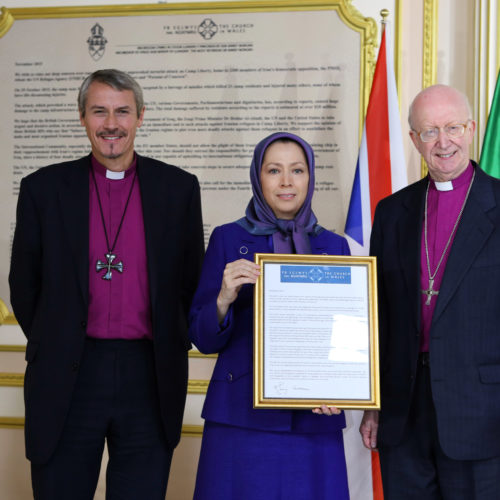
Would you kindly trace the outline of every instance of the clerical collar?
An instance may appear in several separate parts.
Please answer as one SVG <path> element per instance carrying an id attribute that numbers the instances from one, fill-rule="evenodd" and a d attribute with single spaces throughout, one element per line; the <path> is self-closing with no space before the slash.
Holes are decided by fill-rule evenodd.
<path id="1" fill-rule="evenodd" d="M 452 181 L 447 181 L 441 182 L 435 181 L 434 183 L 437 190 L 440 191 L 452 191 L 453 189 L 453 185 Z"/>
<path id="2" fill-rule="evenodd" d="M 430 187 L 435 189 L 441 192 L 452 191 L 457 188 L 469 182 L 472 176 L 473 171 L 473 167 L 470 161 L 467 167 L 457 178 L 449 181 L 440 182 L 430 179 Z"/>
<path id="3" fill-rule="evenodd" d="M 104 166 L 91 154 L 91 162 L 94 172 L 100 176 L 105 177 L 111 180 L 120 180 L 131 175 L 133 175 L 136 169 L 137 161 L 137 157 L 134 152 L 134 158 L 132 163 L 130 167 L 126 171 L 116 172 L 112 171 L 108 169 Z"/>
<path id="4" fill-rule="evenodd" d="M 119 180 L 124 178 L 125 176 L 125 171 L 121 171 L 117 172 L 106 169 L 106 178 L 114 180 Z"/>

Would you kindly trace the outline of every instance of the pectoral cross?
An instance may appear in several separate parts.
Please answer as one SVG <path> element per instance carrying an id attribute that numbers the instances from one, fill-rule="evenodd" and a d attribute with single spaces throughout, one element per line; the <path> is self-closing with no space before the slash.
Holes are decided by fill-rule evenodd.
<path id="1" fill-rule="evenodd" d="M 426 290 L 421 290 L 421 292 L 427 296 L 427 301 L 426 299 L 425 305 L 429 306 L 431 302 L 432 296 L 436 295 L 436 297 L 439 293 L 439 291 L 437 290 L 433 290 L 434 279 L 433 278 L 429 278 L 429 288 Z"/>
<path id="2" fill-rule="evenodd" d="M 98 260 L 96 264 L 96 271 L 98 272 L 104 269 L 107 271 L 101 278 L 107 280 L 112 280 L 112 270 L 116 270 L 121 273 L 123 272 L 123 262 L 116 263 L 118 264 L 113 264 L 113 261 L 117 256 L 111 253 L 107 253 L 106 255 L 107 262 L 103 262 Z"/>

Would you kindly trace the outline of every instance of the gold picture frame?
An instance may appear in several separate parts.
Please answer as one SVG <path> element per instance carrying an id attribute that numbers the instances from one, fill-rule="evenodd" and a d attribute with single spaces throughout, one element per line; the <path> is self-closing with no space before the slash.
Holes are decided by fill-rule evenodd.
<path id="1" fill-rule="evenodd" d="M 143 21 L 149 15 L 162 30 L 161 37 L 154 41 L 163 45 L 192 44 L 191 36 L 196 36 L 196 43 L 207 45 L 207 41 L 200 37 L 198 30 L 204 19 L 209 19 L 226 27 L 229 17 L 245 15 L 238 30 L 250 30 L 245 40 L 259 40 L 261 36 L 253 27 L 254 20 L 265 14 L 268 18 L 279 14 L 280 19 L 289 15 L 297 22 L 300 29 L 305 28 L 304 21 L 306 15 L 325 13 L 326 18 L 333 13 L 337 13 L 339 21 L 356 40 L 352 47 L 352 60 L 359 60 L 353 72 L 348 75 L 352 80 L 347 88 L 353 95 L 352 99 L 356 106 L 347 108 L 345 115 L 336 110 L 327 113 L 343 124 L 338 129 L 344 131 L 351 130 L 348 136 L 352 138 L 348 147 L 344 138 L 338 139 L 342 151 L 328 154 L 354 155 L 352 163 L 343 158 L 329 164 L 354 165 L 364 121 L 375 63 L 375 51 L 377 44 L 377 25 L 374 19 L 368 18 L 356 9 L 351 0 L 288 0 L 266 1 L 259 0 L 239 2 L 203 2 L 162 4 L 78 6 L 30 8 L 0 8 L 0 42 L 6 58 L 4 65 L 11 73 L 5 75 L 4 81 L 15 82 L 15 72 L 22 71 L 56 74 L 61 71 L 75 74 L 75 79 L 67 82 L 50 84 L 53 88 L 65 87 L 70 98 L 65 96 L 56 98 L 66 106 L 75 106 L 74 118 L 75 127 L 79 127 L 74 99 L 76 95 L 74 86 L 93 70 L 102 67 L 118 67 L 125 70 L 158 69 L 156 60 L 140 68 L 135 65 L 128 67 L 130 57 L 123 54 L 133 42 L 137 55 L 147 45 L 148 54 L 140 55 L 140 61 L 148 61 L 160 56 L 154 54 L 155 46 L 148 38 L 152 27 Z M 4 200 L 3 215 L 4 222 L 0 229 L 6 240 L 10 240 L 16 206 L 14 193 L 21 176 L 40 166 L 66 159 L 66 154 L 58 156 L 49 151 L 29 160 L 14 161 L 13 142 L 15 117 L 13 113 L 3 120 L 9 124 L 0 136 L 0 144 L 5 151 L 9 151 L 6 161 L 6 165 L 17 165 L 16 177 L 11 169 L 6 169 L 1 173 Z M 33 105 L 46 98 L 38 96 L 39 82 L 20 82 L 6 85 L 3 96 L 10 104 L 15 95 L 20 96 L 20 89 L 36 86 L 37 97 L 26 97 L 26 104 Z M 107 47 L 101 60 L 99 50 L 90 53 L 91 46 L 95 48 L 90 41 L 96 35 L 91 31 L 95 23 L 107 26 L 103 36 L 107 41 Z M 87 140 L 77 129 L 70 141 L 57 139 L 57 149 L 62 142 L 75 149 L 70 153 L 77 155 L 87 153 Z M 0 311 L 0 324 L 16 324 L 8 298 L 8 288 L 5 281 L 0 283 L 0 298 L 5 301 L 7 311 Z M 204 216 L 208 226 L 216 226 L 223 222 L 217 219 L 224 211 L 218 208 L 218 204 L 205 201 Z M 150 89 L 148 93 L 148 122 L 154 108 L 152 103 L 167 102 L 158 89 L 154 95 Z M 0 253 L 0 263 L 4 275 L 8 274 L 8 250 L 6 246 Z M 212 179 L 214 171 L 196 166 L 198 175 L 206 175 L 207 184 L 219 178 Z M 342 176 L 339 191 L 347 189 L 352 183 L 350 174 Z M 318 40 L 314 47 L 330 47 L 333 54 L 338 44 Z M 238 203 L 241 197 L 235 187 L 233 192 L 226 190 L 224 199 L 233 195 Z M 238 36 L 228 31 L 234 30 L 231 23 L 226 28 L 225 38 Z M 138 39 L 134 42 L 122 33 L 136 32 Z M 290 40 L 283 45 L 288 46 L 291 40 L 297 40 L 296 31 L 290 29 Z M 244 142 L 255 141 L 246 127 Z M 177 118 L 191 117 L 187 111 L 177 111 Z M 329 78 L 320 82 L 326 87 L 337 83 Z M 159 133 L 158 138 L 150 144 L 161 144 L 165 133 Z M 334 134 L 330 131 L 327 138 L 333 142 L 330 150 L 334 151 Z M 137 28 L 138 24 L 148 26 L 143 35 Z M 170 143 L 182 144 L 169 133 Z M 328 210 L 327 214 L 342 213 L 334 207 Z M 145 81 L 151 87 L 155 87 L 157 79 Z M 186 23 L 195 34 L 184 33 Z M 59 119 L 58 111 L 54 109 L 50 117 Z M 146 155 L 160 158 L 156 150 Z M 356 126 L 352 128 L 345 122 L 352 119 Z M 333 228 L 341 223 L 328 222 L 328 227 Z M 28 44 L 18 43 L 18 39 L 30 40 Z M 180 22 L 184 15 L 189 17 L 189 22 Z M 53 33 L 54 40 L 46 38 L 47 33 Z M 337 31 L 331 29 L 327 32 L 333 36 Z M 30 148 L 34 139 L 26 139 Z M 23 146 L 22 141 L 16 140 L 16 146 Z M 50 144 L 45 140 L 42 145 L 47 148 Z M 161 68 L 166 65 L 161 55 Z M 300 111 L 308 117 L 309 111 Z M 320 214 L 321 220 L 326 221 L 326 217 Z M 34 52 L 35 46 L 42 55 Z M 231 118 L 232 114 L 228 110 L 227 117 Z M 37 40 L 36 45 L 32 44 L 31 40 Z M 345 38 L 339 34 L 340 42 Z M 213 192 L 206 190 L 206 196 Z M 219 23 L 218 16 L 224 19 Z M 245 73 L 241 78 L 246 79 Z"/>
<path id="2" fill-rule="evenodd" d="M 361 257 L 318 255 L 267 254 L 257 253 L 254 261 L 261 266 L 261 273 L 256 283 L 254 295 L 254 408 L 312 409 L 324 404 L 344 409 L 380 409 L 376 257 Z"/>

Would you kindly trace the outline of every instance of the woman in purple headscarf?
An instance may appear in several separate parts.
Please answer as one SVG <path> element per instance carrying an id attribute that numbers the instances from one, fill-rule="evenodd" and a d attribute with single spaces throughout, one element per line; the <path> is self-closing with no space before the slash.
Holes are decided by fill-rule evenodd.
<path id="1" fill-rule="evenodd" d="M 349 498 L 342 432 L 345 425 L 344 415 L 337 409 L 324 406 L 313 411 L 253 409 L 252 359 L 253 319 L 253 287 L 259 274 L 259 266 L 253 263 L 254 252 L 347 255 L 350 251 L 345 239 L 319 226 L 311 207 L 314 185 L 314 152 L 307 142 L 293 134 L 281 132 L 267 137 L 256 146 L 250 172 L 253 195 L 242 219 L 216 228 L 210 238 L 199 286 L 194 298 L 190 314 L 190 337 L 202 353 L 219 353 L 208 389 L 202 414 L 205 422 L 194 500 L 293 500 L 326 499 L 345 500 Z"/>

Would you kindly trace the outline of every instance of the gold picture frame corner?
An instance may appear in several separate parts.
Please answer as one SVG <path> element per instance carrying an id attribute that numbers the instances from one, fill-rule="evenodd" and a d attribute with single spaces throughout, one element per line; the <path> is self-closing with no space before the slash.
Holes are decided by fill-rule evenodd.
<path id="1" fill-rule="evenodd" d="M 0 7 L 0 38 L 4 36 L 10 29 L 12 26 L 14 22 L 14 17 L 8 8 L 4 7 Z"/>
<path id="2" fill-rule="evenodd" d="M 0 298 L 0 325 L 14 325 L 18 324 L 14 314 L 9 311 L 7 306 L 4 301 Z"/>

